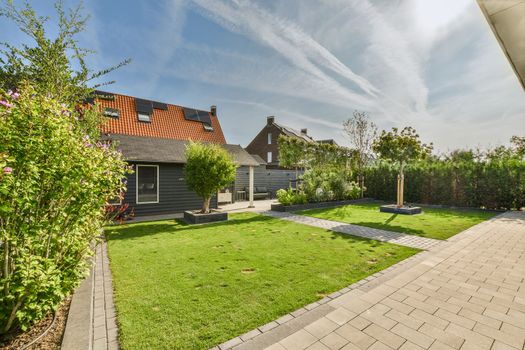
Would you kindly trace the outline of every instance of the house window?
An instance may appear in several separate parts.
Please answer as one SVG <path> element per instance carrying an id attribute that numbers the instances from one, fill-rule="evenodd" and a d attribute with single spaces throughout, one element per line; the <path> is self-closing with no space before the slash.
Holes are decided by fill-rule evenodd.
<path id="1" fill-rule="evenodd" d="M 158 165 L 137 165 L 136 170 L 136 200 L 137 204 L 155 203 L 159 203 L 159 169 Z"/>
<path id="2" fill-rule="evenodd" d="M 118 119 L 120 114 L 119 109 L 111 108 L 105 108 L 103 113 L 105 116 L 113 118 Z"/>
<path id="3" fill-rule="evenodd" d="M 151 119 L 149 114 L 145 113 L 138 112 L 138 120 L 142 122 L 151 122 Z"/>
<path id="4" fill-rule="evenodd" d="M 267 142 L 270 146 L 272 143 L 272 133 L 268 133 L 267 138 L 268 139 Z"/>
<path id="5" fill-rule="evenodd" d="M 272 152 L 267 152 L 267 163 L 271 163 L 272 161 Z"/>

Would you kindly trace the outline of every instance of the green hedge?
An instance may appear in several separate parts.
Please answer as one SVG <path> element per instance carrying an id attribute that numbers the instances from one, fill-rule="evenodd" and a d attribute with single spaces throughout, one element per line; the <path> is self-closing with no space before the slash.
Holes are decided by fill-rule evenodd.
<path id="1" fill-rule="evenodd" d="M 408 166 L 405 173 L 405 202 L 446 205 L 462 207 L 482 207 L 490 209 L 511 209 L 525 207 L 525 162 L 516 158 L 504 158 L 504 159 L 484 161 L 463 161 L 459 162 L 435 160 L 424 161 Z M 397 172 L 395 168 L 389 164 L 382 162 L 366 169 L 365 178 L 366 196 L 384 200 L 395 201 Z"/>

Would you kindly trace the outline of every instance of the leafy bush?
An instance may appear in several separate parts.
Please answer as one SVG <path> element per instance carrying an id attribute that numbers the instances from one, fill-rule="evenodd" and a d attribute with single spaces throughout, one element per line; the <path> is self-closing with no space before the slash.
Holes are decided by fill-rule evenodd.
<path id="1" fill-rule="evenodd" d="M 276 194 L 279 202 L 280 203 L 286 206 L 298 204 L 304 204 L 308 202 L 306 195 L 302 192 L 294 190 L 295 189 L 289 188 L 291 189 L 279 189 Z"/>
<path id="2" fill-rule="evenodd" d="M 495 159 L 468 156 L 469 152 L 465 152 L 461 157 L 453 156 L 446 159 L 431 159 L 409 165 L 405 170 L 408 185 L 405 194 L 407 202 L 456 206 L 463 207 L 482 207 L 492 209 L 509 209 L 525 207 L 525 161 L 516 157 L 503 157 Z M 397 169 L 387 162 L 380 162 L 366 170 L 367 186 L 367 196 L 384 200 L 395 200 L 396 194 L 394 186 L 397 180 Z"/>
<path id="3" fill-rule="evenodd" d="M 126 166 L 119 153 L 110 145 L 98 141 L 98 130 L 85 127 L 84 118 L 95 119 L 98 113 L 90 109 L 78 111 L 65 107 L 53 99 L 36 93 L 33 89 L 26 87 L 19 94 L 0 90 L 0 313 L 0 336 L 15 328 L 25 329 L 57 307 L 64 297 L 72 292 L 85 275 L 88 268 L 88 257 L 92 252 L 91 243 L 101 234 L 105 215 L 104 206 L 107 200 L 116 197 L 126 189 L 122 180 L 126 173 Z"/>
<path id="4" fill-rule="evenodd" d="M 323 168 L 317 168 L 308 170 L 303 177 L 302 187 L 307 197 L 309 202 L 314 202 L 338 200 L 355 199 L 360 196 L 360 189 L 356 182 L 352 181 L 351 173 L 345 169 L 340 167 L 325 167 Z"/>
<path id="5" fill-rule="evenodd" d="M 188 146 L 186 152 L 186 156 L 187 162 L 185 166 L 185 177 L 188 188 L 197 193 L 203 200 L 202 213 L 208 213 L 212 195 L 216 193 L 221 189 L 229 185 L 235 180 L 236 170 L 236 166 L 229 153 L 218 145 L 198 143 L 191 142 Z"/>

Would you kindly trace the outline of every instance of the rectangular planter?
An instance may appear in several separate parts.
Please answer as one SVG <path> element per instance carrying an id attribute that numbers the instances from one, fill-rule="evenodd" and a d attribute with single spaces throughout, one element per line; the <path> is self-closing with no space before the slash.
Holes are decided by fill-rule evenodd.
<path id="1" fill-rule="evenodd" d="M 271 210 L 281 212 L 288 212 L 299 211 L 308 209 L 325 208 L 341 206 L 350 204 L 367 203 L 374 201 L 366 197 L 361 199 L 351 200 L 337 201 L 319 202 L 303 204 L 285 206 L 279 203 L 271 204 Z"/>
<path id="2" fill-rule="evenodd" d="M 213 211 L 207 214 L 203 214 L 198 212 L 190 211 L 184 211 L 184 219 L 187 223 L 194 224 L 201 224 L 214 222 L 227 221 L 228 219 L 228 212 L 223 212 Z"/>
<path id="3" fill-rule="evenodd" d="M 420 214 L 422 211 L 421 207 L 413 206 L 408 207 L 410 206 L 396 207 L 398 206 L 393 204 L 391 205 L 384 205 L 380 206 L 380 212 L 399 214 L 410 215 Z"/>

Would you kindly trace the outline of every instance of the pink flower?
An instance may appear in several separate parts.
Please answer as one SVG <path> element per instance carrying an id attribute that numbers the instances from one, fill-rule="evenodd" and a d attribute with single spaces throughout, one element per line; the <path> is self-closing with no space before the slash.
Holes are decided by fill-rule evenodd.
<path id="1" fill-rule="evenodd" d="M 11 174 L 13 170 L 11 167 L 4 167 L 3 170 L 4 173 L 7 174 Z"/>
<path id="2" fill-rule="evenodd" d="M 0 105 L 2 105 L 7 108 L 11 108 L 13 105 L 10 103 L 4 100 L 0 100 Z"/>
<path id="3" fill-rule="evenodd" d="M 17 92 L 13 92 L 12 90 L 8 90 L 8 92 L 7 92 L 9 96 L 15 100 L 17 100 L 19 98 L 20 94 Z"/>

